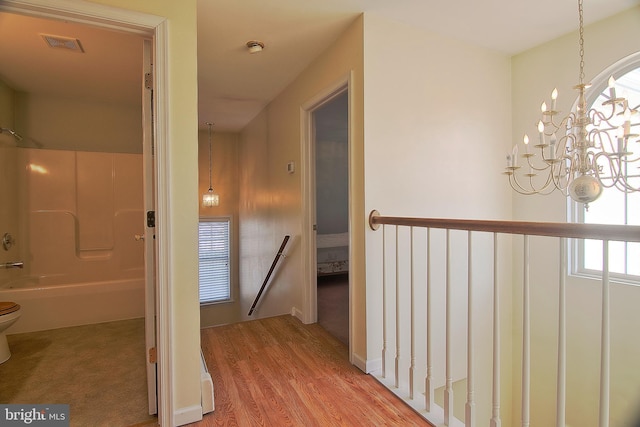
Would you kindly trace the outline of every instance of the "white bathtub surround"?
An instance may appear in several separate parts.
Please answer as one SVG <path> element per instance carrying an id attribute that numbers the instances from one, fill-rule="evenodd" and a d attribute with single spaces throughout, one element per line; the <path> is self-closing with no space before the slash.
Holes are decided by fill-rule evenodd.
<path id="1" fill-rule="evenodd" d="M 144 229 L 144 218 L 142 180 L 142 154 L 137 154 L 18 148 L 15 157 L 18 186 L 25 194 L 16 205 L 19 221 L 14 237 L 15 243 L 11 249 L 11 260 L 24 261 L 23 269 L 0 270 L 0 301 L 14 301 L 22 306 L 22 320 L 8 330 L 10 334 L 128 319 L 144 316 L 144 244 L 133 237 Z"/>

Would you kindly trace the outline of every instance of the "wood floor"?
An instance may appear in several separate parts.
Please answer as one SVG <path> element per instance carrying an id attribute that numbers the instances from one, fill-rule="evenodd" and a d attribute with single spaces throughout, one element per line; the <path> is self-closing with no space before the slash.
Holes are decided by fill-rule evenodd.
<path id="1" fill-rule="evenodd" d="M 306 325 L 289 315 L 205 329 L 201 331 L 202 349 L 213 380 L 216 407 L 213 413 L 205 415 L 203 420 L 190 426 L 306 426 L 429 426 L 427 422 L 370 376 L 363 373 L 347 361 L 347 347 L 330 335 L 318 324 Z"/>

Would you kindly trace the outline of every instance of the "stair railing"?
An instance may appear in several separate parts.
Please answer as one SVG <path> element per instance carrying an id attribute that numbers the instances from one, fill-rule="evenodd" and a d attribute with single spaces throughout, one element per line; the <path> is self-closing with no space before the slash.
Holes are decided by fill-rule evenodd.
<path id="1" fill-rule="evenodd" d="M 599 427 L 609 427 L 610 359 L 610 326 L 608 250 L 609 241 L 640 242 L 640 227 L 634 226 L 508 221 L 440 219 L 381 216 L 375 209 L 369 214 L 370 229 L 377 230 L 382 226 L 382 344 L 381 369 L 374 376 L 434 425 L 472 427 L 476 425 L 475 354 L 477 347 L 474 337 L 476 326 L 473 322 L 474 285 L 471 271 L 474 258 L 472 236 L 481 233 L 493 233 L 493 246 L 492 323 L 491 366 L 482 366 L 483 370 L 492 370 L 490 419 L 477 420 L 477 425 L 501 426 L 501 309 L 498 265 L 499 259 L 498 234 L 523 235 L 522 321 L 521 427 L 530 426 L 531 346 L 529 236 L 546 236 L 559 238 L 560 259 L 565 261 L 567 238 L 602 240 L 603 260 L 601 310 L 599 418 Z M 458 230 L 467 231 L 467 268 L 466 381 L 466 400 L 463 421 L 453 416 L 453 379 L 452 344 L 455 338 L 453 318 L 451 233 Z M 558 341 L 556 399 L 556 427 L 566 427 L 566 283 L 567 265 L 561 260 L 558 289 Z M 444 285 L 445 318 L 434 319 L 432 295 L 437 290 L 431 273 L 434 253 L 431 243 L 431 229 L 445 229 L 444 268 Z M 426 265 L 424 289 L 420 289 L 426 296 L 426 302 L 414 302 L 414 295 L 419 289 L 414 276 L 414 228 L 426 229 L 425 248 L 426 256 L 419 261 Z M 434 366 L 433 351 L 441 349 L 434 346 L 434 328 L 444 319 L 445 351 L 444 366 Z M 415 374 L 417 366 L 424 366 L 424 400 L 417 398 Z M 439 386 L 443 389 L 443 406 L 434 404 L 436 368 L 444 370 Z M 416 360 L 416 340 L 424 338 L 426 345 L 424 360 Z M 419 325 L 415 320 L 419 313 L 426 318 L 425 325 Z M 405 242 L 399 240 L 400 228 L 409 228 L 403 235 Z M 385 226 L 389 226 L 394 236 L 385 236 Z M 385 367 L 394 364 L 393 372 Z M 419 303 L 424 309 L 422 314 L 418 308 Z M 411 352 L 408 358 L 403 353 L 407 351 Z M 505 262 L 512 263 L 510 256 Z"/>

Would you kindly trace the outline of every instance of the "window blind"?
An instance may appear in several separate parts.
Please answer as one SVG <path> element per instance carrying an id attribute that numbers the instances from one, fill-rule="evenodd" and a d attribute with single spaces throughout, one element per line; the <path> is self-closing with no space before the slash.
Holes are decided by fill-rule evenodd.
<path id="1" fill-rule="evenodd" d="M 200 303 L 208 303 L 222 301 L 230 299 L 230 270 L 229 219 L 208 219 L 206 220 L 201 220 L 199 224 L 199 295 Z"/>

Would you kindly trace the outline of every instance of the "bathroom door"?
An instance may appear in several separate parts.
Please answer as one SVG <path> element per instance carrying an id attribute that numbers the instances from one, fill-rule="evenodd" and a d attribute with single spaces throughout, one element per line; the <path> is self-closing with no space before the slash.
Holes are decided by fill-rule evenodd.
<path id="1" fill-rule="evenodd" d="M 156 269 L 155 208 L 155 171 L 152 106 L 153 100 L 153 88 L 151 75 L 152 71 L 152 40 L 145 40 L 143 49 L 144 61 L 143 65 L 144 71 L 142 90 L 143 94 L 143 168 L 144 190 L 144 248 L 145 270 L 145 340 L 149 414 L 157 414 L 157 387 L 156 324 L 157 320 L 156 311 Z"/>

